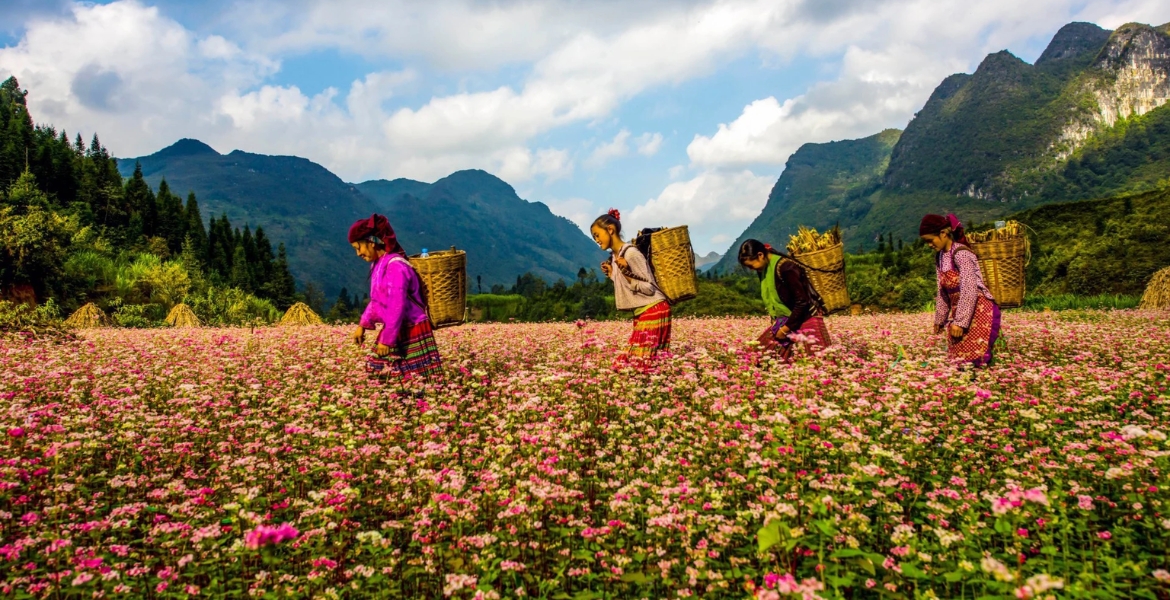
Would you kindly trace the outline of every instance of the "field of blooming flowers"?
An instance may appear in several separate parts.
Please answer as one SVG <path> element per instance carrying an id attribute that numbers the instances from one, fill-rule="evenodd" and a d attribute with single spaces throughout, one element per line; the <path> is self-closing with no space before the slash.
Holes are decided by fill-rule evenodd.
<path id="1" fill-rule="evenodd" d="M 9 339 L 0 343 L 0 578 L 0 597 L 224 597 L 865 598 L 979 597 L 1170 598 L 1170 494 L 1166 384 L 1170 359 L 1170 314 L 1146 312 L 1009 313 L 998 366 L 973 375 L 951 369 L 925 314 L 829 319 L 838 346 L 790 366 L 775 364 L 752 348 L 763 319 L 676 320 L 674 354 L 649 369 L 614 370 L 612 357 L 628 334 L 628 323 L 463 326 L 437 333 L 448 366 L 446 383 L 401 390 L 367 381 L 344 328 L 99 331 L 72 342 Z"/>

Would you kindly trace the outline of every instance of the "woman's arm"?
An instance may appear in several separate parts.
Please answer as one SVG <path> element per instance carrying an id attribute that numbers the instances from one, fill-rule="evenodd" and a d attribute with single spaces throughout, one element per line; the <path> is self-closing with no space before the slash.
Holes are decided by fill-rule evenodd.
<path id="1" fill-rule="evenodd" d="M 642 295 L 651 296 L 655 293 L 657 288 L 650 283 L 653 279 L 653 275 L 646 259 L 642 253 L 635 248 L 631 248 L 631 250 L 626 252 L 624 256 L 632 273 L 638 278 L 645 280 L 641 282 L 637 279 L 626 278 L 630 288 L 634 291 Z"/>
<path id="2" fill-rule="evenodd" d="M 409 295 L 410 266 L 397 261 L 389 263 L 384 270 L 381 285 L 381 313 L 384 326 L 379 336 L 378 342 L 384 345 L 393 347 L 398 341 L 398 337 L 407 317 L 407 305 L 411 302 Z"/>
<path id="3" fill-rule="evenodd" d="M 953 253 L 953 260 L 960 275 L 960 296 L 953 323 L 965 329 L 969 328 L 973 318 L 978 298 L 981 294 L 979 287 L 980 279 L 980 272 L 977 256 L 971 251 L 963 250 Z"/>
<path id="4" fill-rule="evenodd" d="M 789 308 L 791 312 L 785 324 L 790 332 L 798 331 L 811 315 L 812 311 L 812 300 L 802 279 L 800 267 L 790 262 L 780 264 L 777 280 L 778 292 L 787 305 L 791 301 Z"/>
<path id="5" fill-rule="evenodd" d="M 376 324 L 382 321 L 381 315 L 385 306 L 382 301 L 383 294 L 379 288 L 384 269 L 380 269 L 376 265 L 371 274 L 370 296 L 369 301 L 360 318 L 359 324 L 363 329 L 370 330 L 376 329 Z"/>

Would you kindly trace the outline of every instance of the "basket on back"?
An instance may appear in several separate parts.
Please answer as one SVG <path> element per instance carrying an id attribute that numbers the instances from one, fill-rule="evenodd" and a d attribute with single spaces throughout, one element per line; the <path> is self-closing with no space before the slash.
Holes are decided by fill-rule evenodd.
<path id="1" fill-rule="evenodd" d="M 1000 307 L 1005 308 L 1020 307 L 1023 303 L 1025 292 L 1025 269 L 1027 265 L 1030 246 L 1029 241 L 1022 225 L 1014 221 L 1009 221 L 1002 227 L 986 232 L 974 233 L 967 235 L 969 245 L 978 258 L 981 272 L 986 285 Z"/>
<path id="2" fill-rule="evenodd" d="M 467 293 L 466 252 L 453 247 L 448 251 L 429 252 L 427 258 L 420 255 L 409 256 L 409 260 L 419 277 L 422 287 L 422 291 L 433 328 L 440 328 L 464 323 L 467 312 L 466 297 Z"/>
<path id="3" fill-rule="evenodd" d="M 688 226 L 683 226 L 655 229 L 644 229 L 639 232 L 634 243 L 648 258 L 658 287 L 672 304 L 696 297 L 698 292 L 697 279 L 695 273 L 695 257 L 689 237 Z"/>
<path id="4" fill-rule="evenodd" d="M 844 246 L 840 235 L 839 228 L 835 227 L 823 234 L 819 234 L 814 230 L 801 226 L 796 235 L 790 236 L 788 247 L 789 253 L 800 263 L 810 268 L 805 270 L 815 291 L 821 296 L 827 312 L 831 313 L 849 308 L 852 305 L 846 284 Z"/>

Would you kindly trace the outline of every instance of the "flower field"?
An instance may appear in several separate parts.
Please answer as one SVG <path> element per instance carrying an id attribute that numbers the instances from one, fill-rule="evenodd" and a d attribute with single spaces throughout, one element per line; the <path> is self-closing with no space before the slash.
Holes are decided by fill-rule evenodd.
<path id="1" fill-rule="evenodd" d="M 0 342 L 0 426 L 4 435 L 0 492 L 0 597 L 217 597 L 870 598 L 1170 598 L 1170 492 L 1166 385 L 1170 360 L 1170 313 L 1126 312 L 1005 314 L 1005 341 L 994 368 L 973 374 L 948 367 L 940 339 L 927 336 L 930 315 L 831 318 L 828 324 L 838 344 L 820 356 L 781 366 L 752 350 L 762 319 L 678 320 L 672 355 L 648 369 L 614 369 L 613 356 L 628 335 L 629 323 L 464 326 L 437 332 L 448 375 L 444 384 L 398 389 L 367 380 L 344 328 L 91 331 L 72 343 L 10 339 Z"/>

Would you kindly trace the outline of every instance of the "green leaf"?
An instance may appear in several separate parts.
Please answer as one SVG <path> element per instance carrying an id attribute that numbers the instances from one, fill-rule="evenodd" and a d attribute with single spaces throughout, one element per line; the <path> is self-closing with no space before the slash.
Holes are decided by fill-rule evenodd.
<path id="1" fill-rule="evenodd" d="M 781 541 L 778 522 L 773 521 L 758 531 L 757 536 L 759 551 L 764 552 Z"/>
<path id="2" fill-rule="evenodd" d="M 645 584 L 649 581 L 648 577 L 644 573 L 638 572 L 630 572 L 628 573 L 624 573 L 621 577 L 621 581 L 635 583 L 640 585 Z"/>
<path id="3" fill-rule="evenodd" d="M 928 577 L 927 573 L 912 563 L 901 564 L 902 574 L 913 579 L 920 579 Z"/>
<path id="4" fill-rule="evenodd" d="M 1012 534 L 1012 527 L 1011 523 L 1006 520 L 1002 518 L 998 518 L 995 523 L 994 528 L 996 532 L 1006 535 Z"/>
<path id="5" fill-rule="evenodd" d="M 874 563 L 871 559 L 867 558 L 860 558 L 853 562 L 862 569 L 872 576 L 876 575 L 876 568 Z"/>
<path id="6" fill-rule="evenodd" d="M 840 558 L 846 558 L 862 556 L 866 555 L 862 550 L 851 548 L 844 548 L 835 551 L 830 554 L 831 557 Z"/>
<path id="7" fill-rule="evenodd" d="M 963 573 L 959 571 L 947 572 L 949 573 L 944 574 L 944 578 L 947 582 L 952 583 L 958 582 L 963 579 Z"/>

